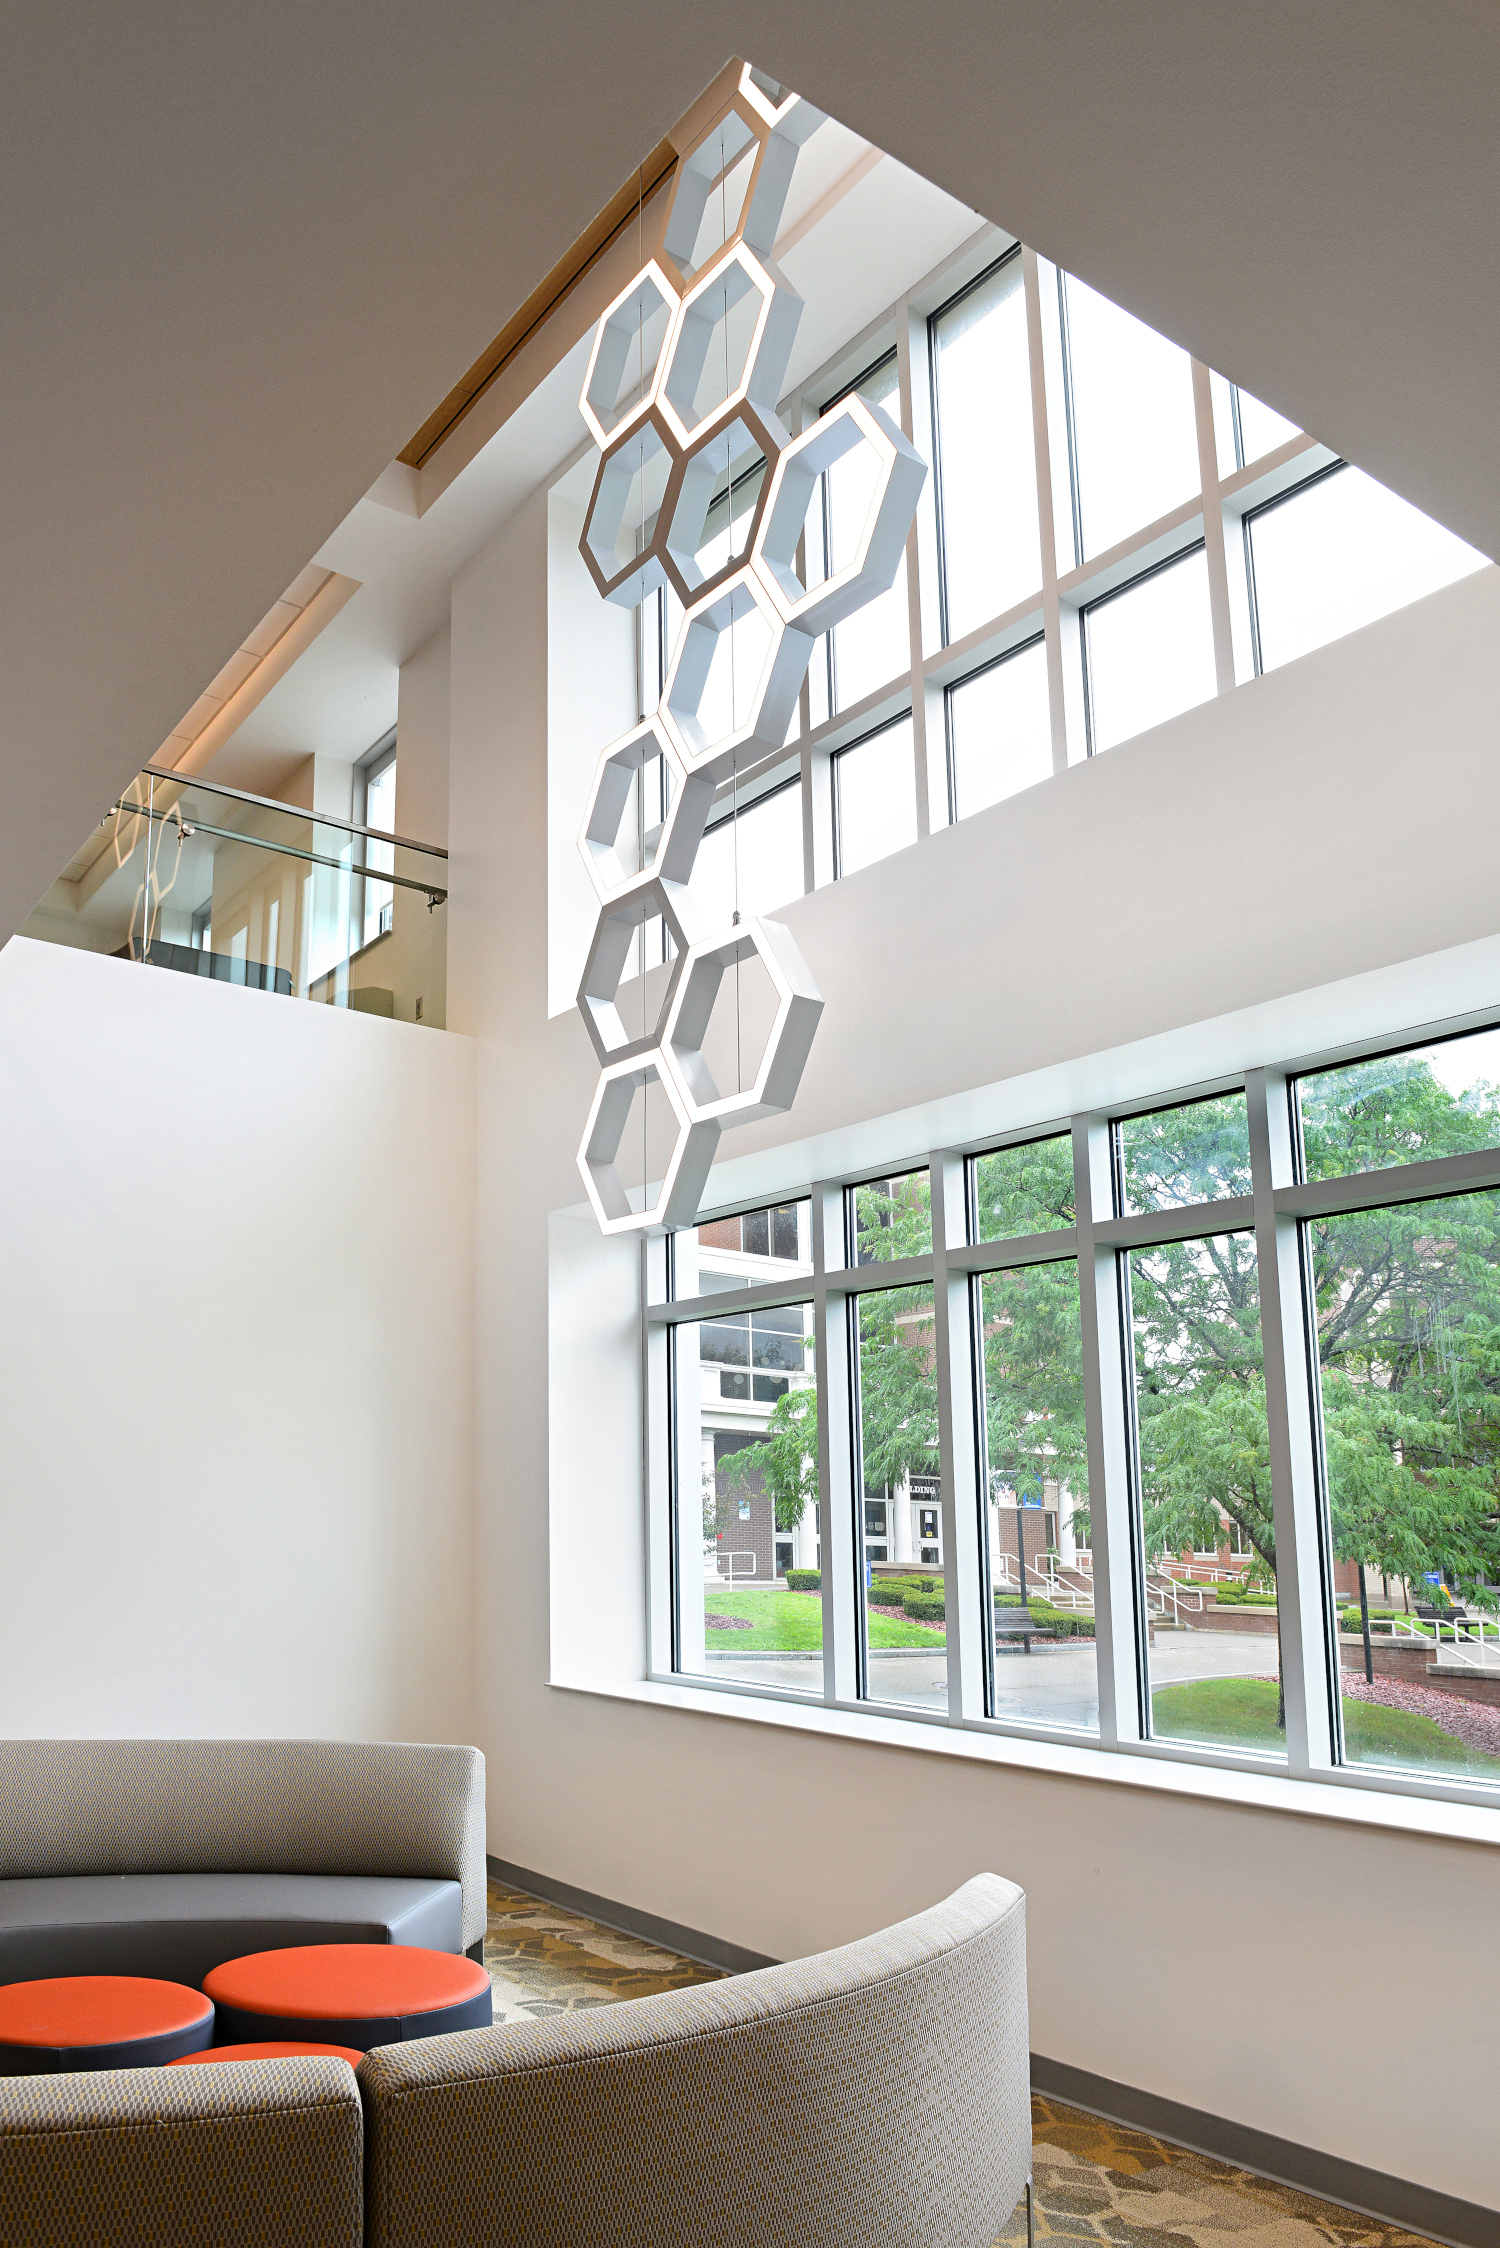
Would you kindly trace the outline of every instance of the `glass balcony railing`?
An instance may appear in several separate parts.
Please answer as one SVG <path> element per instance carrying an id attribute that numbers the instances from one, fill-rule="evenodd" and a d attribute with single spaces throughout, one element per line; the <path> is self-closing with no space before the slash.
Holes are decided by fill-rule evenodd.
<path id="1" fill-rule="evenodd" d="M 197 976 L 440 1027 L 445 1023 L 447 852 L 340 818 L 149 766 L 135 779 L 23 925 L 21 933 Z"/>

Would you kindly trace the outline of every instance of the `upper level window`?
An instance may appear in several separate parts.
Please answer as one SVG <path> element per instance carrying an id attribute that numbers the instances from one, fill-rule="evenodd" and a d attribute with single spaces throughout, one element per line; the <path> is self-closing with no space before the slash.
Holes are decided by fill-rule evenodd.
<path id="1" fill-rule="evenodd" d="M 1304 1176 L 1311 1179 L 1330 1178 L 1500 1146 L 1500 1031 L 1488 1030 L 1299 1077 L 1295 1087 Z"/>
<path id="2" fill-rule="evenodd" d="M 1040 591 L 1041 569 L 1030 365 L 1020 246 L 931 318 L 930 339 L 937 444 L 938 495 L 941 527 L 944 640 L 953 641 Z"/>
<path id="3" fill-rule="evenodd" d="M 836 754 L 833 760 L 833 807 L 836 873 L 841 876 L 853 873 L 917 840 L 912 722 L 909 714 Z"/>
<path id="4" fill-rule="evenodd" d="M 1063 321 L 1075 543 L 1079 562 L 1107 551 L 1138 529 L 1192 498 L 1200 489 L 1198 442 L 1189 354 L 1074 277 L 1058 275 Z"/>
<path id="5" fill-rule="evenodd" d="M 796 777 L 746 807 L 725 810 L 706 831 L 693 869 L 691 890 L 704 901 L 705 907 L 727 923 L 735 910 L 744 917 L 769 913 L 804 892 L 802 797 Z"/>
<path id="6" fill-rule="evenodd" d="M 811 722 L 815 726 L 839 710 L 846 709 L 909 670 L 911 660 L 906 567 L 904 554 L 891 587 L 823 638 L 810 669 Z M 819 493 L 809 513 L 806 535 L 809 584 L 846 566 L 853 557 L 873 494 L 874 465 L 863 445 L 850 452 L 820 480 Z M 826 413 L 843 397 L 856 393 L 901 426 L 898 361 L 893 349 L 821 409 Z"/>
<path id="7" fill-rule="evenodd" d="M 1075 1189 L 1071 1138 L 1065 1134 L 997 1149 L 973 1158 L 970 1163 L 971 1235 L 978 1242 L 1030 1235 L 1075 1224 Z"/>
<path id="8" fill-rule="evenodd" d="M 1215 695 L 1216 677 L 1206 560 L 1202 544 L 1084 609 L 1083 653 L 1090 751 L 1096 755 Z"/>
<path id="9" fill-rule="evenodd" d="M 1239 470 L 1260 459 L 1299 435 L 1296 425 L 1244 389 L 1214 373 L 1209 377 L 1218 475 L 1225 482 Z"/>
<path id="10" fill-rule="evenodd" d="M 945 698 L 948 740 L 951 817 L 960 819 L 1048 778 L 1054 769 L 1045 642 L 1041 635 L 948 689 Z"/>
<path id="11" fill-rule="evenodd" d="M 1269 671 L 1485 566 L 1486 557 L 1359 470 L 1338 464 L 1245 519 L 1255 627 L 1257 671 Z"/>
<path id="12" fill-rule="evenodd" d="M 1244 1094 L 1239 1092 L 1126 1118 L 1115 1125 L 1117 1203 L 1121 1213 L 1142 1213 L 1249 1195 L 1251 1191 L 1248 1113 Z"/>

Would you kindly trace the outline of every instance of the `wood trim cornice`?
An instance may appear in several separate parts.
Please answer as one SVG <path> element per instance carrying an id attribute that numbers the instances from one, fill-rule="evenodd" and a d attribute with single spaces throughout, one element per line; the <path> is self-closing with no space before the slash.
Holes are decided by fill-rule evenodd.
<path id="1" fill-rule="evenodd" d="M 675 169 L 677 154 L 670 140 L 663 140 L 565 253 L 396 457 L 409 468 L 420 469 L 488 388 L 506 364 L 576 286 Z"/>

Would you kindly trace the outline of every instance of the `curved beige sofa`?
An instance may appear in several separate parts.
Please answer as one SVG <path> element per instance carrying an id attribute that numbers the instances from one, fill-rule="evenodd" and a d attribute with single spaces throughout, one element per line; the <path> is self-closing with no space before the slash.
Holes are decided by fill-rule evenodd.
<path id="1" fill-rule="evenodd" d="M 371 2051 L 357 2073 L 365 2105 L 368 2248 L 663 2248 L 712 2241 L 716 2248 L 824 2248 L 876 2241 L 890 2248 L 992 2248 L 1029 2177 L 1031 2142 L 1024 1896 L 1014 1884 L 981 1874 L 938 1907 L 842 1949 L 674 1994 Z"/>
<path id="2" fill-rule="evenodd" d="M 717 2248 L 991 2248 L 1029 2176 L 1031 2139 L 1023 1892 L 982 1874 L 936 1908 L 842 1949 L 683 1992 L 371 2051 L 354 2074 L 334 2059 L 309 2058 L 0 2080 L 0 2239 L 7 2248 L 250 2248 L 658 2248 L 712 2240 Z M 248 1849 L 249 1825 L 222 1807 L 213 1825 L 227 1850 Z M 83 1826 L 65 1854 L 91 1849 Z M 321 1851 L 340 1856 L 334 1822 Z"/>

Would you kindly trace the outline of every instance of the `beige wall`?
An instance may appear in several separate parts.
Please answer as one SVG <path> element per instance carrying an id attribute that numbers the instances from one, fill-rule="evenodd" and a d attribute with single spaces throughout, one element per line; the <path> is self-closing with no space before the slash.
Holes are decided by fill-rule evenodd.
<path id="1" fill-rule="evenodd" d="M 1200 1800 L 1134 1783 L 1036 1769 L 1024 1746 L 987 1761 L 937 1753 L 921 1728 L 862 1741 L 618 1696 L 642 1667 L 633 1253 L 581 1219 L 574 1155 L 595 1073 L 577 1017 L 547 1020 L 548 518 L 538 495 L 459 576 L 453 596 L 450 1019 L 477 1039 L 476 1737 L 490 1759 L 490 1849 L 508 1859 L 777 1956 L 840 1941 L 929 1902 L 982 1865 L 1022 1880 L 1030 1897 L 1033 2046 L 1050 2056 L 1464 2197 L 1494 2199 L 1493 2153 L 1472 2115 L 1489 2056 L 1476 2008 L 1447 2009 L 1441 2033 L 1377 2035 L 1369 2066 L 1350 2066 L 1347 2028 L 1373 1979 L 1400 1991 L 1434 1954 L 1464 1989 L 1492 1988 L 1500 1965 L 1494 1897 L 1500 1814 L 1470 1814 L 1489 1844 L 1379 1831 L 1258 1803 Z M 1491 716 L 1500 575 L 1490 571 L 787 910 L 829 1003 L 795 1114 L 729 1138 L 711 1196 L 784 1190 L 830 1165 L 920 1153 L 944 1131 L 1010 1125 L 1495 1000 L 1500 976 L 1490 845 L 1500 801 Z M 1183 1939 L 1244 1963 L 1205 2006 L 1180 1980 Z M 576 829 L 585 776 L 552 755 L 553 815 Z"/>
<path id="2" fill-rule="evenodd" d="M 473 1049 L 471 1042 L 15 937 L 0 955 L 0 1724 L 8 1734 L 276 1734 L 461 1739 L 470 1737 Z"/>

